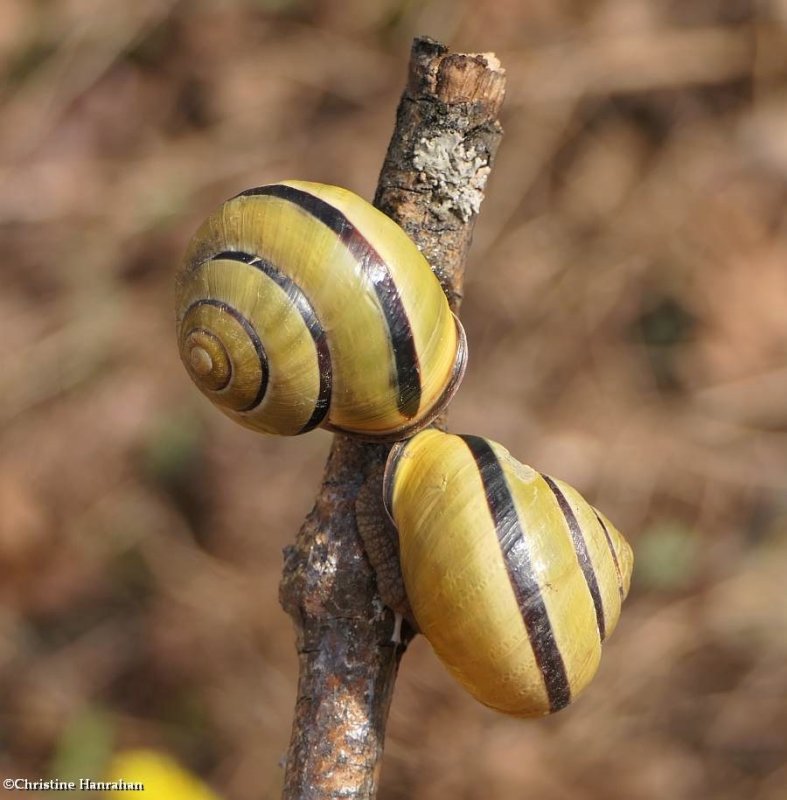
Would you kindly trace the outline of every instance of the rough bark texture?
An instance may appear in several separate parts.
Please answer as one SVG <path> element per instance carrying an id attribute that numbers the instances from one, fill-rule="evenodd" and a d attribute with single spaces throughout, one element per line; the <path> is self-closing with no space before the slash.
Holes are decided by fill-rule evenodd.
<path id="1" fill-rule="evenodd" d="M 292 736 L 287 759 L 283 797 L 287 799 L 370 798 L 376 795 L 386 723 L 398 665 L 407 643 L 392 644 L 393 616 L 381 601 L 356 528 L 355 500 L 368 475 L 384 462 L 391 445 L 369 444 L 336 434 L 328 459 L 320 491 L 294 545 L 286 550 L 280 600 L 295 622 L 300 673 Z M 444 46 L 425 38 L 414 41 L 407 85 L 397 112 L 396 124 L 373 203 L 402 226 L 419 245 L 438 276 L 455 313 L 461 303 L 464 263 L 489 170 L 502 134 L 497 118 L 504 92 L 504 74 L 494 55 L 450 54 Z"/>

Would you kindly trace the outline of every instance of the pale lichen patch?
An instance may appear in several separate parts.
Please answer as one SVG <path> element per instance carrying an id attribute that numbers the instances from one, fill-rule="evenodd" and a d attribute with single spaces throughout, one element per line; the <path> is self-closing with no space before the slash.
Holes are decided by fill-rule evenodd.
<path id="1" fill-rule="evenodd" d="M 457 215 L 462 221 L 466 221 L 479 211 L 485 186 L 490 170 L 486 154 L 479 153 L 474 145 L 467 146 L 461 134 L 452 130 L 430 138 L 421 138 L 415 148 L 413 163 L 419 171 L 419 180 L 429 186 L 436 196 L 433 207 L 440 218 L 445 219 L 452 213 Z"/>

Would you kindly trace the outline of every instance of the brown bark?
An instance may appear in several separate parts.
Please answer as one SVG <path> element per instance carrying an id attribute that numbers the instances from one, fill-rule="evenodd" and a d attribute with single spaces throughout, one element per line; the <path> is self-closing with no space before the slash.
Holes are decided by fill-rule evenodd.
<path id="1" fill-rule="evenodd" d="M 336 434 L 328 458 L 320 491 L 295 543 L 287 549 L 279 599 L 295 623 L 300 674 L 291 741 L 287 759 L 283 797 L 287 800 L 325 800 L 329 798 L 374 798 L 377 789 L 385 729 L 397 668 L 407 642 L 396 646 L 391 641 L 392 613 L 382 604 L 356 528 L 355 499 L 368 474 L 384 463 L 391 445 L 369 444 Z M 413 43 L 408 82 L 398 109 L 396 124 L 373 203 L 402 226 L 417 243 L 437 274 L 455 313 L 461 301 L 465 258 L 489 169 L 502 134 L 497 118 L 503 97 L 505 76 L 493 55 L 452 54 L 442 45 L 424 37 Z"/>

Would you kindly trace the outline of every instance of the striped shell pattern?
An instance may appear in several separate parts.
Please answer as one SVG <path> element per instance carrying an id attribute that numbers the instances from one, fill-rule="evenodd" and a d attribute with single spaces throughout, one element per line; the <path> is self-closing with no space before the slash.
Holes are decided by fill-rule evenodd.
<path id="1" fill-rule="evenodd" d="M 398 439 L 426 425 L 443 409 L 461 381 L 466 359 L 465 336 L 426 260 L 408 236 L 386 216 L 346 189 L 314 183 L 287 181 L 246 191 L 224 203 L 196 232 L 177 277 L 177 331 L 181 358 L 194 383 L 225 413 L 243 425 L 263 432 L 290 435 L 302 433 L 319 426 L 372 439 Z"/>
<path id="2" fill-rule="evenodd" d="M 409 602 L 419 627 L 450 671 L 480 703 L 517 716 L 539 716 L 564 708 L 590 682 L 599 664 L 602 641 L 614 631 L 629 585 L 634 556 L 628 544 L 612 524 L 571 487 L 516 461 L 502 445 L 476 436 L 456 436 L 429 429 L 393 448 L 386 469 L 383 488 L 386 507 L 398 530 L 402 572 Z"/>

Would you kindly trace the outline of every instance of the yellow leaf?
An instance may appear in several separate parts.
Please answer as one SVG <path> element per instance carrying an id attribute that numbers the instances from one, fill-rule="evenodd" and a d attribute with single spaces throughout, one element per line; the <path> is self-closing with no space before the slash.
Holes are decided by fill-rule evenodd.
<path id="1" fill-rule="evenodd" d="M 110 763 L 106 780 L 129 784 L 138 782 L 144 785 L 144 800 L 220 800 L 219 796 L 198 778 L 177 763 L 173 758 L 152 750 L 138 749 L 121 752 L 114 756 Z M 130 789 L 124 790 L 121 786 L 119 791 L 115 790 L 109 791 L 106 796 L 115 800 L 126 797 L 139 799 L 141 792 Z"/>

